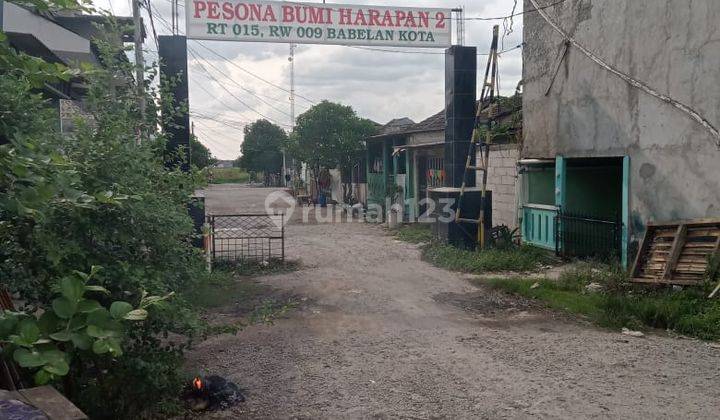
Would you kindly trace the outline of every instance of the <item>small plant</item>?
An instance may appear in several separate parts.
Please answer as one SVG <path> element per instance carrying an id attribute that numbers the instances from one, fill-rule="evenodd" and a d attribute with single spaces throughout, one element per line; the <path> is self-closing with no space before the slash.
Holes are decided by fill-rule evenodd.
<path id="1" fill-rule="evenodd" d="M 297 302 L 290 299 L 284 302 L 279 301 L 275 299 L 269 298 L 263 300 L 260 306 L 256 307 L 251 316 L 251 322 L 267 324 L 273 324 L 275 320 L 283 317 L 291 310 L 298 306 Z"/>
<path id="2" fill-rule="evenodd" d="M 511 230 L 506 226 L 504 225 L 498 228 L 497 233 L 497 237 L 493 241 L 493 247 L 497 249 L 504 250 L 510 250 L 519 247 L 517 237 L 519 230 L 518 228 Z"/>
<path id="3" fill-rule="evenodd" d="M 36 384 L 45 384 L 59 377 L 67 375 L 75 353 L 89 351 L 97 355 L 109 354 L 114 357 L 122 355 L 122 341 L 126 322 L 135 322 L 145 320 L 148 315 L 146 308 L 167 298 L 143 295 L 137 308 L 125 301 L 113 301 L 108 308 L 89 296 L 94 294 L 109 295 L 109 291 L 102 286 L 89 284 L 101 267 L 93 266 L 90 274 L 78 272 L 61 280 L 58 286 L 59 296 L 53 300 L 51 306 L 37 312 L 39 316 L 22 312 L 6 311 L 0 315 L 0 340 L 12 354 L 14 359 L 21 367 L 36 371 L 34 377 Z"/>

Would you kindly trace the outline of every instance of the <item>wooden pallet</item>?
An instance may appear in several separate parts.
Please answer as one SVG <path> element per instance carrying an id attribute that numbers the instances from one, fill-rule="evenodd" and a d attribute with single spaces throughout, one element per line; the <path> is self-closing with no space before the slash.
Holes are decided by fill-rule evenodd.
<path id="1" fill-rule="evenodd" d="M 702 282 L 707 269 L 709 258 L 720 253 L 720 219 L 700 219 L 665 223 L 649 223 L 644 237 L 640 245 L 632 271 L 631 282 L 642 283 L 680 285 L 696 285 Z"/>

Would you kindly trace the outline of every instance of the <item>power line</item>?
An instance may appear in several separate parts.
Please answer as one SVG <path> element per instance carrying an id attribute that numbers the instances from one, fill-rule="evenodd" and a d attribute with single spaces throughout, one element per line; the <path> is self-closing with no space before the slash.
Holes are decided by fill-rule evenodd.
<path id="1" fill-rule="evenodd" d="M 217 119 L 216 118 L 193 112 L 191 112 L 190 115 L 191 117 L 202 119 L 216 122 L 232 129 L 234 129 L 243 132 L 244 129 L 240 126 L 235 125 L 233 122 L 229 122 L 225 120 Z"/>
<path id="2" fill-rule="evenodd" d="M 513 7 L 509 18 L 503 19 L 503 34 L 501 40 L 501 48 L 504 49 L 504 42 L 506 37 L 513 33 L 513 29 L 514 19 L 513 19 L 517 6 L 518 0 L 514 0 Z"/>
<path id="3" fill-rule="evenodd" d="M 226 77 L 232 83 L 256 98 L 263 103 L 268 106 L 280 113 L 286 116 L 291 116 L 287 112 L 282 110 L 278 108 L 266 101 L 254 92 L 251 90 L 246 88 L 232 78 L 228 76 L 216 67 L 208 60 L 203 57 L 195 50 L 188 48 L 196 59 L 202 60 L 206 64 L 216 71 Z"/>
<path id="4" fill-rule="evenodd" d="M 229 94 L 229 95 L 242 104 L 251 111 L 256 113 L 262 117 L 274 123 L 288 127 L 290 125 L 280 123 L 256 110 L 231 92 L 221 83 L 213 75 L 202 63 L 199 57 L 195 55 L 196 51 L 191 48 L 187 48 L 190 55 L 197 60 L 198 64 L 204 72 L 208 75 L 209 79 L 213 81 Z M 198 84 L 199 88 L 211 97 L 215 96 L 202 86 L 202 84 Z M 168 22 L 158 15 L 159 20 L 163 23 L 166 29 L 169 29 Z M 231 111 L 236 111 L 234 108 L 221 101 L 217 101 Z M 203 61 L 206 63 L 211 64 L 207 61 Z M 218 68 L 212 67 L 216 70 Z M 262 101 L 266 104 L 268 102 Z M 233 80 L 234 83 L 238 83 Z M 273 105 L 268 104 L 269 106 Z"/>
<path id="5" fill-rule="evenodd" d="M 251 111 L 257 114 L 263 118 L 274 123 L 279 125 L 283 125 L 287 126 L 286 124 L 280 123 L 253 108 L 240 98 L 233 93 L 228 89 L 218 80 L 207 69 L 197 57 L 192 50 L 188 50 L 191 56 L 197 60 L 197 63 L 206 74 L 221 88 L 228 94 Z"/>
<path id="6" fill-rule="evenodd" d="M 159 50 L 159 45 L 158 38 L 154 22 L 153 14 L 151 6 L 150 0 L 145 0 L 144 3 L 146 9 L 148 13 L 150 21 L 153 34 L 154 41 L 157 49 Z"/>
<path id="7" fill-rule="evenodd" d="M 414 51 L 408 50 L 398 50 L 382 48 L 348 45 L 344 45 L 344 47 L 372 51 L 391 53 L 413 54 L 432 55 L 445 55 L 445 52 Z M 519 44 L 514 47 L 503 50 L 498 52 L 498 54 L 502 54 L 522 48 L 524 44 Z M 477 56 L 488 56 L 488 53 L 478 53 Z"/>
<path id="8" fill-rule="evenodd" d="M 229 154 L 236 152 L 234 145 L 228 145 L 221 142 L 208 135 L 208 136 L 204 135 L 208 132 L 214 133 L 216 135 L 220 135 L 223 134 L 208 125 L 199 121 L 194 121 L 202 132 L 203 136 L 201 137 L 196 134 L 195 135 L 201 143 L 209 142 L 216 147 Z M 238 149 L 237 153 L 240 154 Z"/>
<path id="9" fill-rule="evenodd" d="M 284 101 L 280 98 L 272 97 L 273 96 L 263 94 L 258 92 L 254 92 L 243 87 L 240 87 L 244 90 L 246 90 L 250 93 L 255 96 L 255 95 L 263 97 L 268 99 L 269 100 L 277 102 L 282 102 Z M 161 16 L 156 16 L 160 19 L 163 20 L 164 24 L 164 27 L 169 30 L 171 30 L 171 29 L 167 21 L 162 18 Z M 201 55 L 196 51 L 198 50 L 193 50 L 196 54 Z M 205 59 L 206 60 L 205 62 L 209 64 L 209 60 Z M 235 83 L 238 83 L 233 80 L 231 80 Z M 193 49 L 189 47 L 188 47 L 188 49 Z M 173 0 L 169 0 L 167 1 L 171 1 Z M 267 104 L 270 106 L 272 105 Z"/>
<path id="10" fill-rule="evenodd" d="M 542 6 L 516 13 L 512 12 L 511 14 L 505 16 L 495 17 L 465 17 L 462 19 L 473 21 L 479 21 L 502 20 L 524 15 L 528 13 L 536 12 L 555 6 L 562 3 L 566 2 L 568 0 L 559 0 L 555 2 L 544 6 Z"/>
<path id="11" fill-rule="evenodd" d="M 565 2 L 568 0 L 559 0 L 545 6 L 542 6 L 516 13 L 514 11 L 510 14 L 505 16 L 489 17 L 475 16 L 477 17 L 463 17 L 462 20 L 471 21 L 475 20 L 477 21 L 481 21 L 502 20 L 522 15 L 551 7 Z M 321 3 L 316 6 L 335 11 L 340 10 L 330 4 Z M 315 5 L 303 2 L 293 1 L 284 1 L 284 3 L 295 4 L 302 6 Z M 441 19 L 429 15 L 429 21 L 436 21 Z M 397 17 L 397 14 L 391 14 L 392 17 Z"/>
<path id="12" fill-rule="evenodd" d="M 217 96 L 213 94 L 209 91 L 200 83 L 195 83 L 194 85 L 198 87 L 208 95 L 208 97 L 214 97 Z M 218 99 L 217 98 L 217 102 L 221 105 L 222 105 L 228 110 L 232 112 L 237 112 L 237 110 L 233 107 Z M 248 122 L 239 120 L 239 122 L 245 124 Z"/>
<path id="13" fill-rule="evenodd" d="M 216 56 L 225 61 L 231 65 L 252 76 L 266 83 L 287 93 L 290 94 L 290 90 L 278 85 L 271 82 L 254 73 L 247 70 L 233 62 L 224 57 L 201 42 L 197 40 L 192 40 L 197 44 L 209 51 Z M 313 104 L 318 102 L 310 99 L 297 93 L 295 93 L 296 96 L 301 98 Z"/>
<path id="14" fill-rule="evenodd" d="M 537 9 L 542 18 L 558 33 L 562 36 L 565 41 L 571 44 L 594 62 L 609 72 L 615 75 L 630 85 L 658 99 L 671 105 L 686 114 L 701 125 L 715 138 L 715 142 L 718 148 L 720 148 L 720 131 L 714 126 L 710 122 L 691 107 L 668 96 L 658 92 L 648 85 L 622 72 L 613 66 L 607 63 L 586 48 L 567 33 L 544 12 L 537 6 L 537 0 L 529 0 Z"/>

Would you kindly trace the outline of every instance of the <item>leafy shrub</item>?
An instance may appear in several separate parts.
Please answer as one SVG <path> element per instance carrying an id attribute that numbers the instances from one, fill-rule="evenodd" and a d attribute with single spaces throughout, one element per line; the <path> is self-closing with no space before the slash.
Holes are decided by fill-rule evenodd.
<path id="1" fill-rule="evenodd" d="M 131 80 L 132 66 L 114 45 L 99 42 L 105 68 L 71 70 L 16 53 L 0 42 L 0 170 L 0 284 L 26 302 L 20 313 L 5 313 L 2 318 L 3 337 L 15 347 L 16 359 L 38 383 L 50 381 L 93 418 L 141 418 L 172 408 L 180 386 L 182 352 L 204 328 L 186 302 L 185 293 L 206 277 L 204 262 L 196 249 L 191 248 L 192 224 L 185 209 L 192 191 L 204 181 L 199 174 L 165 168 L 165 144 L 154 109 L 156 91 L 149 90 L 147 118 L 141 119 L 133 86 L 116 83 L 120 80 Z M 81 75 L 89 89 L 84 105 L 91 118 L 76 121 L 77 131 L 71 135 L 60 135 L 55 111 L 39 92 L 44 85 L 68 80 Z M 170 300 L 160 302 L 158 297 L 174 294 Z M 122 326 L 133 321 L 133 329 Z"/>

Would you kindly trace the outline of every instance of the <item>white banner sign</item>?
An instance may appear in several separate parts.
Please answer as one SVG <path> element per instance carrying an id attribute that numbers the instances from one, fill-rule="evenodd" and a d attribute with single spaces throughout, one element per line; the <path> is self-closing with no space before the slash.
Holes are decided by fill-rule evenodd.
<path id="1" fill-rule="evenodd" d="M 416 47 L 449 47 L 451 43 L 451 9 L 332 4 L 273 1 L 257 1 L 251 2 L 236 0 L 215 1 L 195 0 L 186 0 L 186 36 L 192 39 L 321 44 Z"/>

